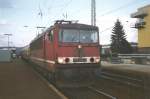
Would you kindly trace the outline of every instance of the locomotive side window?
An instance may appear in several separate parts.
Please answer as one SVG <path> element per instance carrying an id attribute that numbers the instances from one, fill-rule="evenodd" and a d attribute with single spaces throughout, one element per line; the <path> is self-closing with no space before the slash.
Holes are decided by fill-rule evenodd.
<path id="1" fill-rule="evenodd" d="M 62 41 L 63 35 L 63 30 L 60 30 L 59 33 L 59 42 L 64 42 Z"/>
<path id="2" fill-rule="evenodd" d="M 52 43 L 53 39 L 53 30 L 51 30 L 48 35 L 49 37 L 49 39 Z"/>

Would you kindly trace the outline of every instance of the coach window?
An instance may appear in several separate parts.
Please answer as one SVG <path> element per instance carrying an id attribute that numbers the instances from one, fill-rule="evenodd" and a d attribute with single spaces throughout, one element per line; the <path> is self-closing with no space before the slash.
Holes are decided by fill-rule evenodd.
<path id="1" fill-rule="evenodd" d="M 50 31 L 49 35 L 49 39 L 52 43 L 53 39 L 53 31 L 54 30 Z"/>

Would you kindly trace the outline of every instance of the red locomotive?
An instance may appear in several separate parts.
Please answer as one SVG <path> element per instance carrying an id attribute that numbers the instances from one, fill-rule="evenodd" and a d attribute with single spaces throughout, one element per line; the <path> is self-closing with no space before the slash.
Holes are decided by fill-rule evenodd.
<path id="1" fill-rule="evenodd" d="M 40 35 L 33 40 L 30 45 L 30 60 L 38 65 L 41 69 L 41 70 L 47 78 L 53 81 L 58 85 L 63 83 L 67 84 L 68 82 L 72 85 L 75 84 L 77 85 L 80 84 L 82 85 L 93 82 L 91 80 L 92 78 L 93 80 L 95 71 L 100 68 L 100 57 L 99 42 L 99 38 L 98 27 L 94 26 L 76 23 L 71 22 L 73 21 L 69 21 L 59 20 L 61 21 L 56 21 L 56 23 Z"/>

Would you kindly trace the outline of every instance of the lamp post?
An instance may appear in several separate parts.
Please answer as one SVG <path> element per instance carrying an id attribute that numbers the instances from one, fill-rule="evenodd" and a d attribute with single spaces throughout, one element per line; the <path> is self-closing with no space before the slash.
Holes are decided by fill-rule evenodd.
<path id="1" fill-rule="evenodd" d="M 12 36 L 12 34 L 3 34 L 7 36 L 8 36 L 8 51 L 9 49 L 9 36 Z"/>

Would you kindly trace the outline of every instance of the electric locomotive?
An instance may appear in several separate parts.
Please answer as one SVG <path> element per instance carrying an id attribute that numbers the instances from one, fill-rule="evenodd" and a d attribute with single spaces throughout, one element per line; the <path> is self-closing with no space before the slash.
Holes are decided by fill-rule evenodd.
<path id="1" fill-rule="evenodd" d="M 84 24 L 74 23 L 71 21 L 58 20 L 55 24 L 39 35 L 31 42 L 30 47 L 30 60 L 38 65 L 45 76 L 51 81 L 57 85 L 67 86 L 72 85 L 74 86 L 91 84 L 95 76 L 95 71 L 99 70 L 100 66 L 100 59 L 99 40 L 99 36 L 98 27 Z"/>

